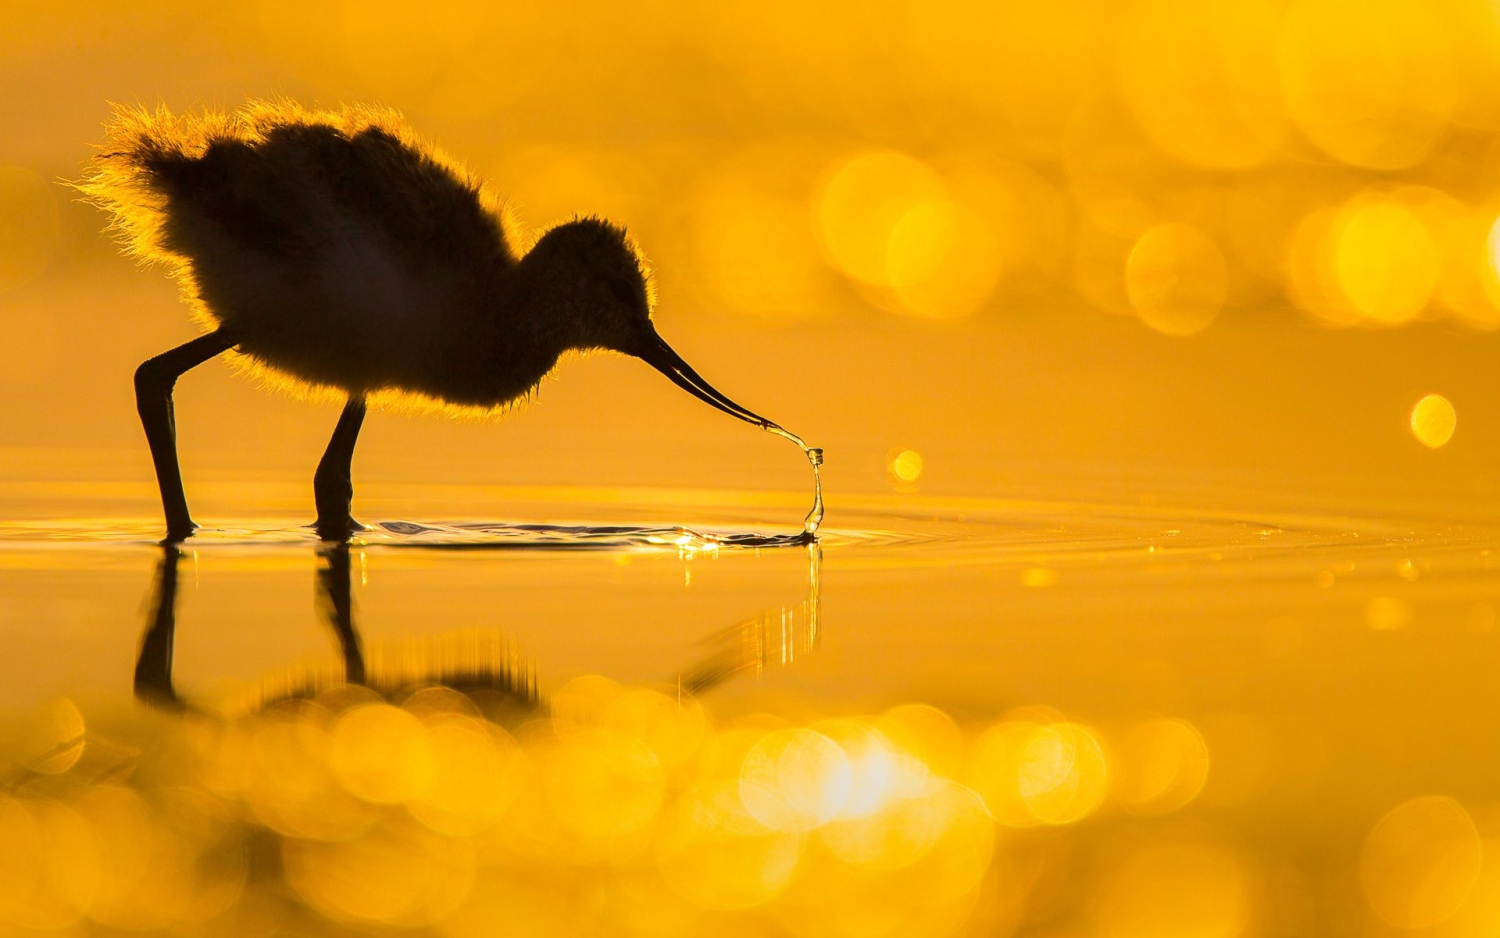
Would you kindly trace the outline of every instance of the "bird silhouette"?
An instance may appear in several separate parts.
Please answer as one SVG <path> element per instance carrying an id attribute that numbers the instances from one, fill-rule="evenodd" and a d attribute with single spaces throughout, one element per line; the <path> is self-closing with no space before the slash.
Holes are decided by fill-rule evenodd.
<path id="1" fill-rule="evenodd" d="M 397 393 L 448 406 L 497 410 L 525 398 L 568 350 L 612 350 L 641 358 L 693 395 L 729 414 L 797 442 L 817 467 L 822 452 L 715 390 L 658 335 L 652 323 L 653 293 L 644 260 L 623 229 L 597 217 L 581 217 L 549 229 L 522 255 L 503 221 L 503 207 L 474 176 L 417 137 L 395 112 L 363 107 L 315 113 L 288 102 L 254 102 L 231 113 L 172 114 L 165 109 L 118 109 L 109 129 L 109 143 L 78 188 L 108 211 L 129 252 L 168 267 L 206 334 L 144 362 L 134 374 L 137 403 L 161 492 L 169 543 L 194 533 L 178 465 L 172 391 L 178 376 L 213 357 L 232 351 L 238 364 L 267 378 L 305 389 L 337 389 L 348 398 L 314 478 L 318 534 L 326 540 L 344 540 L 361 527 L 352 518 L 351 459 L 370 396 Z"/>

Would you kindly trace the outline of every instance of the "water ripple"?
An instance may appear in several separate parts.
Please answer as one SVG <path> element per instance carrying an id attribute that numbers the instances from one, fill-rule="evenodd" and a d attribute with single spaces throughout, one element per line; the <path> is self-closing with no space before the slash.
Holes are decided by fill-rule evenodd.
<path id="1" fill-rule="evenodd" d="M 859 497 L 840 500 L 817 539 L 822 549 L 840 553 L 843 567 L 927 567 L 988 565 L 1025 571 L 1036 567 L 1068 575 L 1069 579 L 1129 571 L 1213 579 L 1226 574 L 1253 578 L 1345 576 L 1354 571 L 1395 571 L 1408 580 L 1432 571 L 1479 572 L 1500 563 L 1500 530 L 1491 525 L 1383 515 L 1208 511 L 1151 506 L 988 499 Z M 461 551 L 701 552 L 758 550 L 805 546 L 810 540 L 800 531 L 767 529 L 747 517 L 720 516 L 711 522 L 665 523 L 652 520 L 524 522 L 468 519 L 435 521 L 387 520 L 372 524 L 353 541 L 365 548 Z M 96 518 L 52 521 L 19 521 L 0 524 L 0 550 L 62 552 L 75 548 L 155 544 L 161 528 L 155 518 Z M 275 549 L 319 544 L 312 526 L 261 519 L 203 529 L 185 545 L 193 549 Z M 619 507 L 577 499 L 538 506 L 537 515 L 566 518 L 616 514 Z M 720 503 L 736 506 L 736 493 L 728 493 Z M 742 503 L 735 513 L 751 514 Z"/>

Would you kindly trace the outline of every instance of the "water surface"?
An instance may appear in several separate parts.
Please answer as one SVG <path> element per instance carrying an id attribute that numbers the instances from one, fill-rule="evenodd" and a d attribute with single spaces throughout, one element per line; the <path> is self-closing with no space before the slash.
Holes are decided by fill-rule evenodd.
<path id="1" fill-rule="evenodd" d="M 1335 922 L 1477 922 L 1500 898 L 1492 868 L 1500 792 L 1493 748 L 1497 527 L 1369 512 L 1330 515 L 899 495 L 838 500 L 816 544 L 771 521 L 753 494 L 721 493 L 708 513 L 557 490 L 512 518 L 379 519 L 346 550 L 319 544 L 309 527 L 272 518 L 220 519 L 178 550 L 157 545 L 155 519 L 115 517 L 11 523 L 0 530 L 0 631 L 8 645 L 0 703 L 9 728 L 8 829 L 33 832 L 2 848 L 50 851 L 58 870 L 0 890 L 8 922 L 262 934 L 265 928 L 431 929 L 463 936 L 521 920 L 541 933 L 995 934 L 1050 924 L 1112 934 L 1150 934 L 1161 906 L 1181 909 L 1180 934 L 1336 932 Z M 154 849 L 179 860 L 138 871 L 128 858 Z"/>

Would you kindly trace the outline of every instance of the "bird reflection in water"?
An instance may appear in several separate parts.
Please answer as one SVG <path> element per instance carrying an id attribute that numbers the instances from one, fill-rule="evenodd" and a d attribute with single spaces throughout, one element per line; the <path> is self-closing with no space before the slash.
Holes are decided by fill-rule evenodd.
<path id="1" fill-rule="evenodd" d="M 719 725 L 698 696 L 728 681 L 802 659 L 820 641 L 820 553 L 810 544 L 806 600 L 715 634 L 672 687 L 629 687 L 599 676 L 580 676 L 542 697 L 517 667 L 492 669 L 483 680 L 444 668 L 401 682 L 386 674 L 378 642 L 362 645 L 351 589 L 356 561 L 347 545 L 323 546 L 316 587 L 342 658 L 343 681 L 280 696 L 269 694 L 240 717 L 145 722 L 154 743 L 137 748 L 143 767 L 103 793 L 66 791 L 99 822 L 100 841 L 151 859 L 124 870 L 154 890 L 110 886 L 123 912 L 97 901 L 75 915 L 186 934 L 389 934 L 393 928 L 443 935 L 642 933 L 641 924 L 683 924 L 671 933 L 705 933 L 722 923 L 801 934 L 853 934 L 823 928 L 831 920 L 858 922 L 862 934 L 940 935 L 950 933 L 975 910 L 993 855 L 996 816 L 983 795 L 957 779 L 964 742 L 959 727 L 937 708 L 911 703 L 875 716 L 789 722 L 753 715 Z M 140 699 L 178 711 L 205 712 L 173 688 L 172 653 L 181 550 L 163 552 L 135 679 Z M 459 700 L 485 683 L 510 692 L 512 728 Z M 1079 786 L 1069 771 L 1039 774 L 1011 758 L 1016 781 L 1056 777 L 1064 796 Z M 100 812 L 130 798 L 129 825 Z M 144 829 L 165 846 L 153 854 L 134 847 Z M 134 900 L 167 892 L 186 897 L 178 906 Z M 211 905 L 196 900 L 223 881 L 222 899 Z M 235 865 L 210 863 L 223 842 Z M 1058 767 L 1056 745 L 1040 754 L 1047 769 Z M 200 801 L 213 810 L 195 813 L 175 807 Z M 996 780 L 993 805 L 1012 794 Z M 170 868 L 158 855 L 189 858 Z"/>
<path id="2" fill-rule="evenodd" d="M 320 610 L 338 645 L 343 673 L 332 681 L 310 677 L 290 683 L 278 693 L 267 692 L 258 702 L 261 710 L 285 700 L 315 698 L 338 685 L 365 687 L 382 699 L 398 702 L 425 686 L 447 687 L 469 697 L 486 716 L 499 722 L 512 722 L 540 709 L 535 671 L 511 654 L 501 654 L 498 640 L 468 649 L 441 648 L 414 668 L 370 668 L 354 614 L 351 546 L 347 543 L 327 543 L 319 550 L 321 561 L 317 577 Z M 699 695 L 739 675 L 761 674 L 769 668 L 789 665 L 818 645 L 820 634 L 820 589 L 821 545 L 815 540 L 805 544 L 808 555 L 808 593 L 800 604 L 765 610 L 707 638 L 700 659 L 682 670 L 675 680 L 680 691 Z M 202 713 L 206 710 L 179 694 L 172 679 L 180 562 L 186 551 L 172 543 L 162 548 L 134 678 L 134 693 L 140 701 L 162 709 Z M 448 636 L 437 641 L 452 643 Z"/>
<path id="3" fill-rule="evenodd" d="M 320 549 L 321 563 L 317 576 L 320 611 L 338 643 L 343 673 L 332 681 L 312 677 L 292 682 L 278 693 L 266 693 L 258 703 L 263 710 L 283 700 L 312 699 L 338 685 L 364 687 L 385 700 L 399 701 L 425 686 L 447 687 L 468 697 L 489 717 L 504 723 L 537 709 L 538 697 L 534 671 L 513 656 L 499 653 L 499 642 L 487 642 L 489 655 L 478 649 L 446 649 L 418 668 L 370 668 L 353 610 L 351 549 L 347 543 L 329 543 Z M 175 688 L 172 674 L 179 567 L 184 551 L 171 544 L 162 547 L 146 630 L 135 669 L 134 688 L 136 697 L 149 705 L 180 711 L 199 712 L 203 709 L 182 697 Z"/>

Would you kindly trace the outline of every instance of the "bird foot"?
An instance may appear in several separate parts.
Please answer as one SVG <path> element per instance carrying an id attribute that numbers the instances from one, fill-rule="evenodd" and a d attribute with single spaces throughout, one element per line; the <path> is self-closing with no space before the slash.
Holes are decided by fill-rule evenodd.
<path id="1" fill-rule="evenodd" d="M 357 534 L 372 530 L 367 526 L 362 524 L 352 517 L 347 515 L 340 518 L 332 519 L 319 518 L 315 524 L 318 535 L 321 540 L 327 541 L 342 542 Z"/>
<path id="2" fill-rule="evenodd" d="M 186 522 L 168 524 L 166 535 L 160 543 L 164 546 L 169 546 L 181 542 L 194 535 L 199 526 L 189 518 Z"/>

